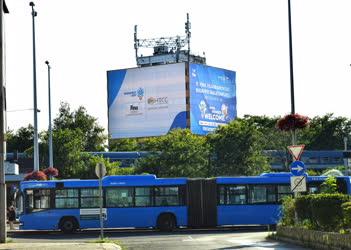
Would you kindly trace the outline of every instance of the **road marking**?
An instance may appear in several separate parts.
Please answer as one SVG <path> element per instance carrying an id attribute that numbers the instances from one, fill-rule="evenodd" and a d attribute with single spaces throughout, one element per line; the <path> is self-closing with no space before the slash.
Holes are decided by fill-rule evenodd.
<path id="1" fill-rule="evenodd" d="M 194 239 L 190 236 L 189 235 L 187 239 L 184 239 L 182 240 L 183 242 L 188 241 L 196 241 L 196 239 Z"/>
<path id="2" fill-rule="evenodd" d="M 233 239 L 227 240 L 228 242 L 236 244 L 241 246 L 254 247 L 254 249 L 259 249 L 264 250 L 271 249 L 275 249 L 276 243 L 270 242 L 257 241 L 247 240 L 240 237 L 240 239 Z"/>
<path id="3" fill-rule="evenodd" d="M 182 240 L 183 242 L 196 241 L 201 242 L 212 241 L 216 239 L 216 237 L 212 236 L 199 237 L 195 239 L 196 238 L 192 238 L 191 236 L 188 236 L 188 238 Z"/>

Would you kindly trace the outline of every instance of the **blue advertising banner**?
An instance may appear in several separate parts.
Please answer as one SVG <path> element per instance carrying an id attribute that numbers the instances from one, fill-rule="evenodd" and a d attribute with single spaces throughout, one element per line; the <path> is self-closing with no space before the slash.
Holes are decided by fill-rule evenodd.
<path id="1" fill-rule="evenodd" d="M 190 64 L 190 127 L 192 132 L 196 134 L 203 135 L 215 130 L 218 126 L 226 124 L 237 117 L 236 102 L 236 72 L 204 65 L 200 64 Z"/>
<path id="2" fill-rule="evenodd" d="M 149 67 L 115 70 L 107 71 L 108 109 L 108 127 L 111 138 L 126 138 L 137 137 L 158 136 L 166 134 L 173 128 L 186 128 L 186 120 L 185 71 L 185 63 L 173 64 Z"/>

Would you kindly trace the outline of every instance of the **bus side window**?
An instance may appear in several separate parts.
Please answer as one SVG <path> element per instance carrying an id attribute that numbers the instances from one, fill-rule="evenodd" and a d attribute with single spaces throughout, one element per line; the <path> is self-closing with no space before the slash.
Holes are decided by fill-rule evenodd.
<path id="1" fill-rule="evenodd" d="M 25 209 L 26 213 L 28 213 L 32 212 L 34 207 L 34 203 L 33 190 L 26 190 L 25 193 Z"/>
<path id="2" fill-rule="evenodd" d="M 133 205 L 133 188 L 131 187 L 119 187 L 117 188 L 107 188 L 106 191 L 106 206 L 109 207 L 132 207 Z"/>
<path id="3" fill-rule="evenodd" d="M 233 186 L 229 186 L 227 190 L 228 190 L 228 200 L 227 204 L 245 204 L 246 202 L 246 186 L 244 185 L 237 185 Z"/>
<path id="4" fill-rule="evenodd" d="M 155 206 L 178 206 L 182 204 L 180 204 L 179 193 L 179 188 L 178 186 L 174 186 L 172 187 L 155 187 Z"/>
<path id="5" fill-rule="evenodd" d="M 291 196 L 293 196 L 293 192 L 292 194 L 290 185 L 278 185 L 277 192 L 278 190 L 278 202 L 281 203 L 284 197 Z"/>

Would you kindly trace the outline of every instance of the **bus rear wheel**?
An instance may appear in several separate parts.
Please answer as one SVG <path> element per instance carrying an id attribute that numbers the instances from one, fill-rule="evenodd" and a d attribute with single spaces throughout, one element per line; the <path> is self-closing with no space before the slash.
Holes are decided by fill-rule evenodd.
<path id="1" fill-rule="evenodd" d="M 60 230 L 64 233 L 72 233 L 76 231 L 78 227 L 76 219 L 72 218 L 62 218 L 59 225 Z"/>
<path id="2" fill-rule="evenodd" d="M 169 214 L 161 214 L 158 219 L 157 222 L 157 228 L 161 231 L 168 232 L 173 231 L 176 227 L 176 220 L 174 216 L 175 215 Z"/>

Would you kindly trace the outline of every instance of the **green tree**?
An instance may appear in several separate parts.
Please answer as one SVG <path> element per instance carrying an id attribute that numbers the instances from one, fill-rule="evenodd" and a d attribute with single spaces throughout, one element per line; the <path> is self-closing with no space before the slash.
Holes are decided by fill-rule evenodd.
<path id="1" fill-rule="evenodd" d="M 344 137 L 349 137 L 351 130 L 351 120 L 344 117 L 334 117 L 333 114 L 327 114 L 321 117 L 318 116 L 311 119 L 310 125 L 309 129 L 304 130 L 299 136 L 299 141 L 307 146 L 304 148 L 307 150 L 343 150 Z"/>
<path id="2" fill-rule="evenodd" d="M 123 139 L 109 139 L 109 151 L 138 151 L 140 147 L 139 148 L 138 140 L 133 138 L 127 138 Z"/>
<path id="3" fill-rule="evenodd" d="M 105 148 L 104 142 L 105 143 L 107 138 L 104 134 L 104 128 L 97 124 L 97 119 L 87 114 L 87 110 L 81 106 L 75 111 L 71 112 L 69 104 L 65 103 L 61 103 L 59 110 L 59 115 L 54 121 L 54 129 L 55 131 L 67 129 L 72 130 L 80 130 L 82 134 L 83 146 L 84 151 L 103 151 Z"/>
<path id="4" fill-rule="evenodd" d="M 211 146 L 211 163 L 212 175 L 256 175 L 268 170 L 269 166 L 267 162 L 267 158 L 262 153 L 262 133 L 253 125 L 244 119 L 236 119 L 227 125 L 219 128 L 212 134 L 208 135 L 208 140 Z"/>
<path id="5" fill-rule="evenodd" d="M 291 144 L 291 137 L 290 133 L 280 131 L 276 126 L 277 122 L 281 117 L 273 117 L 273 118 L 265 116 L 257 116 L 245 115 L 243 119 L 251 126 L 255 127 L 261 134 L 262 138 L 261 141 L 263 150 L 286 150 L 286 146 Z"/>
<path id="6" fill-rule="evenodd" d="M 22 127 L 18 129 L 15 133 L 11 130 L 6 133 L 7 151 L 10 152 L 18 151 L 19 152 L 23 152 L 33 146 L 33 140 L 34 130 L 33 126 L 30 124 L 26 127 Z"/>
<path id="7" fill-rule="evenodd" d="M 326 180 L 321 184 L 321 192 L 324 193 L 334 194 L 338 192 L 337 189 L 337 181 L 335 176 L 328 176 Z"/>
<path id="8" fill-rule="evenodd" d="M 54 131 L 53 136 L 54 166 L 59 170 L 59 178 L 80 178 L 80 174 L 85 172 L 86 168 L 84 157 L 87 158 L 87 155 L 83 155 L 84 147 L 83 133 L 79 130 L 64 129 L 61 129 Z"/>
<path id="9" fill-rule="evenodd" d="M 155 174 L 159 177 L 206 177 L 209 173 L 208 169 L 209 149 L 208 145 L 206 143 L 206 138 L 192 134 L 188 129 L 176 129 L 163 136 L 145 139 L 142 150 L 146 151 L 153 152 L 149 157 L 139 160 L 136 164 L 136 173 L 146 173 Z"/>

